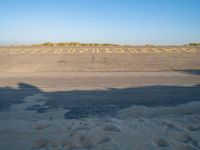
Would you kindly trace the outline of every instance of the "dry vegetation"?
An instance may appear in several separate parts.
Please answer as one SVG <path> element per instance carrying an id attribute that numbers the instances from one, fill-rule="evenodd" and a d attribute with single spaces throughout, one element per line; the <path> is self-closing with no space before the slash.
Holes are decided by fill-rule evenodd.
<path id="1" fill-rule="evenodd" d="M 100 44 L 102 43 L 89 43 L 73 42 L 60 42 L 56 43 L 50 42 L 46 42 L 48 43 L 36 44 L 32 45 L 35 46 L 48 46 L 52 47 L 61 46 L 73 46 L 77 47 L 84 46 L 121 46 L 117 44 L 104 43 Z M 200 46 L 200 42 L 198 43 L 192 43 L 186 44 L 183 46 Z M 143 46 L 148 47 L 152 47 L 156 45 L 151 44 L 147 44 Z M 133 46 L 131 45 L 123 45 L 126 46 Z"/>
<path id="2" fill-rule="evenodd" d="M 87 43 L 73 42 L 65 42 L 53 43 L 49 42 L 47 43 L 39 44 L 39 46 L 117 46 L 117 44 L 113 44 L 105 43 L 101 44 L 97 43 Z"/>
<path id="3" fill-rule="evenodd" d="M 189 46 L 200 46 L 200 42 L 198 43 L 189 43 Z"/>

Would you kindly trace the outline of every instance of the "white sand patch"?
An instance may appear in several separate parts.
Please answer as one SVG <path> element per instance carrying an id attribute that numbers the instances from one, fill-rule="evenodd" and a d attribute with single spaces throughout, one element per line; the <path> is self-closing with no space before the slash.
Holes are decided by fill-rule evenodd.
<path id="1" fill-rule="evenodd" d="M 39 119 L 35 120 L 25 119 L 0 119 L 0 136 L 0 148 L 1 150 L 26 149 L 26 150 L 41 149 L 46 149 L 53 150 L 57 149 L 66 150 L 126 150 L 142 149 L 140 150 L 153 149 L 157 150 L 164 149 L 169 149 L 181 150 L 185 149 L 189 150 L 192 149 L 196 150 L 200 149 L 200 112 L 199 108 L 200 104 L 199 102 L 195 102 L 172 107 L 165 107 L 153 108 L 137 106 L 121 110 L 116 118 L 96 118 L 74 119 L 67 120 L 63 119 L 57 119 L 49 120 L 48 117 L 42 119 L 38 116 Z M 36 97 L 42 97 L 37 95 Z"/>
<path id="2" fill-rule="evenodd" d="M 87 150 L 91 149 L 95 150 L 110 149 L 116 150 L 139 149 L 180 149 L 185 147 L 188 149 L 199 149 L 200 145 L 200 134 L 199 114 L 194 114 L 192 115 L 187 115 L 180 117 L 173 117 L 149 118 L 125 120 L 110 118 L 105 118 L 70 120 L 56 120 L 52 121 L 46 120 L 35 121 L 13 120 L 1 120 L 0 125 L 0 133 L 4 135 L 0 137 L 0 150 L 18 149 L 38 149 L 40 148 L 53 150 L 54 149 L 76 149 Z M 192 128 L 196 130 L 190 130 L 189 125 L 194 127 Z M 39 128 L 34 128 L 39 125 Z"/>
<path id="3" fill-rule="evenodd" d="M 25 97 L 24 99 L 24 103 L 16 105 L 16 104 L 11 106 L 11 111 L 16 111 L 25 110 L 27 107 L 35 105 L 43 105 L 45 104 L 45 100 L 49 99 L 41 94 L 33 94 L 35 95 Z"/>
<path id="4" fill-rule="evenodd" d="M 171 116 L 178 115 L 186 115 L 191 114 L 200 113 L 200 102 L 190 102 L 192 103 L 183 104 L 178 106 L 168 107 L 153 107 L 137 106 L 133 106 L 129 108 L 125 109 L 122 110 L 118 112 L 118 118 L 125 119 L 130 118 L 128 119 L 135 118 L 139 118 L 144 117 L 148 118 L 159 117 L 163 117 L 173 115 Z"/>

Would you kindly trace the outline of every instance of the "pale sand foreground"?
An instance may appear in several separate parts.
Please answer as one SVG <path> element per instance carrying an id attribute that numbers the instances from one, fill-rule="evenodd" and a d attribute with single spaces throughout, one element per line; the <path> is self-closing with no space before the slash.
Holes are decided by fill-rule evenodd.
<path id="1" fill-rule="evenodd" d="M 1 74 L 0 89 L 0 150 L 84 150 L 167 150 L 196 150 L 200 149 L 200 96 L 199 89 L 200 79 L 199 72 L 159 72 L 117 73 L 112 72 L 108 73 L 61 73 L 32 74 L 15 75 L 11 74 Z M 124 108 L 120 106 L 125 104 L 129 104 Z M 108 105 L 109 111 L 103 107 Z M 16 88 L 16 83 L 21 83 Z M 101 115 L 101 111 L 107 113 Z M 73 119 L 68 118 L 73 117 Z"/>
<path id="2" fill-rule="evenodd" d="M 139 106 L 135 106 L 120 111 L 116 117 L 92 118 L 64 120 L 63 117 L 63 110 L 56 110 L 53 112 L 48 112 L 41 115 L 41 119 L 35 121 L 34 114 L 36 112 L 25 112 L 25 110 L 20 110 L 26 113 L 25 118 L 18 114 L 15 114 L 14 107 L 12 112 L 5 112 L 1 113 L 0 132 L 1 136 L 0 137 L 0 150 L 27 149 L 25 150 L 32 149 L 56 150 L 58 149 L 62 150 L 67 149 L 72 150 L 85 150 L 89 149 L 94 150 L 136 150 L 134 149 L 143 150 L 165 149 L 182 150 L 194 150 L 200 149 L 200 102 L 194 102 L 174 107 L 167 107 L 151 108 Z M 56 114 L 58 118 L 51 120 L 43 118 L 49 118 L 50 114 L 52 113 Z M 15 118 L 11 119 L 2 118 L 7 117 L 12 114 Z"/>

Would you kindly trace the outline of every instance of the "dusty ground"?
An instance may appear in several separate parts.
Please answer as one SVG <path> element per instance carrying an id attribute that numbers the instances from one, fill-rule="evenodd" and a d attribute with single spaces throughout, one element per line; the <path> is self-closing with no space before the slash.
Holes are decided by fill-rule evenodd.
<path id="1" fill-rule="evenodd" d="M 37 47 L 31 46 L 29 47 L 4 47 L 0 48 L 0 72 L 53 72 L 57 71 L 61 72 L 80 71 L 164 71 L 179 70 L 196 69 L 194 70 L 200 69 L 200 63 L 199 59 L 200 53 L 200 47 L 183 46 L 177 47 L 118 47 L 114 46 L 106 47 Z"/>
<path id="2" fill-rule="evenodd" d="M 35 51 L 36 47 L 11 47 L 9 48 L 1 48 L 0 59 L 0 150 L 26 150 L 30 149 L 53 150 L 137 150 L 196 150 L 200 149 L 200 72 L 199 70 L 200 66 L 199 51 L 198 47 L 186 49 L 183 47 L 164 47 L 171 50 L 170 53 L 165 51 L 160 52 L 148 53 L 141 49 L 145 47 L 136 47 L 137 53 L 130 52 L 129 47 L 123 47 L 124 53 L 120 49 L 110 54 L 110 50 L 101 49 L 101 52 L 89 50 L 80 54 L 80 48 L 73 53 L 68 53 L 68 48 L 58 51 L 55 47 L 47 52 L 41 52 L 47 49 L 40 47 L 33 55 L 31 50 Z M 136 73 L 132 70 L 143 70 Z"/>

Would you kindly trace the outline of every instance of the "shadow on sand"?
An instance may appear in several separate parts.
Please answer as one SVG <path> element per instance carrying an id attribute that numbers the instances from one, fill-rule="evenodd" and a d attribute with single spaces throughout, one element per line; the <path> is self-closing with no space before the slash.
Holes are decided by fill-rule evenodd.
<path id="1" fill-rule="evenodd" d="M 183 70 L 182 72 L 194 75 L 200 75 L 200 70 L 195 70 L 189 69 L 187 70 Z"/>
<path id="2" fill-rule="evenodd" d="M 70 110 L 68 113 L 67 110 L 64 117 L 67 119 L 78 118 L 82 118 L 92 116 L 98 117 L 115 115 L 119 110 L 135 105 L 139 105 L 148 107 L 171 106 L 175 106 L 189 102 L 200 101 L 200 86 L 198 85 L 190 87 L 176 86 L 158 86 L 160 85 L 131 88 L 117 89 L 113 88 L 105 90 L 93 90 L 89 91 L 83 90 L 65 91 L 47 92 L 43 91 L 36 87 L 32 85 L 24 83 L 19 83 L 18 88 L 4 87 L 0 87 L 0 111 L 9 111 L 10 105 L 25 103 L 24 98 L 36 94 L 41 94 L 47 98 L 44 105 L 34 105 L 26 109 L 29 110 L 33 110 L 39 113 L 44 113 L 53 109 L 60 108 Z"/>

